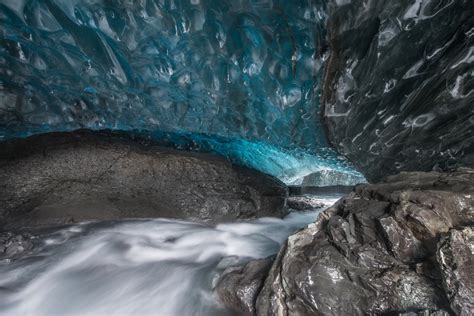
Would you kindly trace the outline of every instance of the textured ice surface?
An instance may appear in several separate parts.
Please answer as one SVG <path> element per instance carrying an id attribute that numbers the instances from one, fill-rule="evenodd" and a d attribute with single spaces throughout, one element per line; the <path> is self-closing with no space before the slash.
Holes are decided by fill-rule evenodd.
<path id="1" fill-rule="evenodd" d="M 320 178 L 320 181 L 313 181 L 311 185 L 347 184 L 348 185 L 365 182 L 365 178 L 358 172 L 343 158 L 327 147 L 319 148 L 311 153 L 298 148 L 287 149 L 269 144 L 261 141 L 250 141 L 239 138 L 226 138 L 193 133 L 177 133 L 157 131 L 150 133 L 139 133 L 131 131 L 135 135 L 158 140 L 160 144 L 184 150 L 211 152 L 225 157 L 235 163 L 253 168 L 277 177 L 287 184 L 301 184 L 303 176 L 317 172 L 327 174 L 340 175 L 334 177 L 333 183 L 329 177 Z M 341 174 L 346 181 L 340 182 Z"/>
<path id="2" fill-rule="evenodd" d="M 329 11 L 328 28 L 332 56 L 326 66 L 327 73 L 323 107 L 324 119 L 328 127 L 328 137 L 338 150 L 352 160 L 370 181 L 378 181 L 389 175 L 402 171 L 439 170 L 474 165 L 474 1 L 414 0 L 379 0 L 375 1 L 357 0 L 346 1 L 330 0 L 328 4 Z"/>
<path id="3" fill-rule="evenodd" d="M 108 0 L 1 0 L 0 5 L 1 37 L 0 60 L 0 137 L 4 139 L 49 131 L 72 130 L 79 128 L 156 131 L 203 134 L 242 140 L 240 144 L 248 143 L 262 151 L 264 147 L 281 149 L 289 158 L 289 169 L 297 166 L 293 162 L 297 158 L 286 149 L 316 153 L 312 160 L 320 161 L 318 153 L 327 147 L 319 119 L 319 82 L 322 70 L 324 48 L 320 41 L 324 36 L 325 7 L 322 1 L 251 0 L 246 1 L 214 0 L 144 0 L 138 1 Z M 256 150 L 245 148 L 243 155 Z"/>

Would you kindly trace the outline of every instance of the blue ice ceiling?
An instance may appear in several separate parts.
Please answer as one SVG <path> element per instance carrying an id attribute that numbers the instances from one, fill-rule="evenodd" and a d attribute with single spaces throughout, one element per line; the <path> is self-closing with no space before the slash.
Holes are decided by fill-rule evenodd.
<path id="1" fill-rule="evenodd" d="M 158 137 L 176 135 L 174 142 L 179 142 L 184 137 L 200 146 L 205 138 L 206 148 L 236 161 L 275 175 L 287 182 L 319 169 L 331 169 L 357 174 L 348 164 L 328 148 L 319 119 L 319 84 L 323 72 L 325 4 L 320 0 L 139 0 L 0 0 L 1 38 L 0 61 L 0 138 L 21 137 L 42 132 L 72 130 L 80 128 L 147 131 Z"/>

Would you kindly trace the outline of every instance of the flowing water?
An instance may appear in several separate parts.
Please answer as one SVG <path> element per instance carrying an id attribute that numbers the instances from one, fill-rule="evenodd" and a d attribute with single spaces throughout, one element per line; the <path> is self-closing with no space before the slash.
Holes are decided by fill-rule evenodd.
<path id="1" fill-rule="evenodd" d="M 36 240 L 36 252 L 19 260 L 0 263 L 0 315 L 34 315 L 177 315 L 223 315 L 230 314 L 219 303 L 212 289 L 225 267 L 242 263 L 255 258 L 261 258 L 276 254 L 280 246 L 290 234 L 315 220 L 320 210 L 305 212 L 293 212 L 284 219 L 264 218 L 251 221 L 209 226 L 184 221 L 160 219 L 80 224 L 43 235 Z M 324 200 L 330 206 L 337 198 L 333 197 Z"/>

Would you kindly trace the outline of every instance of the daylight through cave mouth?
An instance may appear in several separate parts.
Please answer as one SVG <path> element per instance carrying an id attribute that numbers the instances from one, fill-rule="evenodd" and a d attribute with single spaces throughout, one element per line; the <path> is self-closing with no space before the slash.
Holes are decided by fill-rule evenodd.
<path id="1" fill-rule="evenodd" d="M 326 13 L 325 1 L 320 0 L 274 1 L 159 0 L 135 1 L 65 0 L 7 0 L 0 3 L 0 17 L 2 21 L 0 59 L 1 86 L 0 95 L 0 140 L 56 131 L 68 131 L 84 128 L 96 130 L 110 129 L 145 134 L 162 143 L 183 149 L 209 151 L 223 156 L 234 162 L 245 165 L 275 176 L 287 183 L 299 183 L 304 175 L 321 171 L 331 171 L 349 175 L 348 182 L 360 182 L 365 180 L 346 160 L 336 154 L 328 145 L 320 118 L 319 99 L 326 51 L 324 42 Z"/>

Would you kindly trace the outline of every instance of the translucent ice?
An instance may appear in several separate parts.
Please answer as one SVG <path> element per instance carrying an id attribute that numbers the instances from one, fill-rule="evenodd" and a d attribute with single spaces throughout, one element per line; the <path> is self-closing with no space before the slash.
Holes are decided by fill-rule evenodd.
<path id="1" fill-rule="evenodd" d="M 82 128 L 99 129 L 156 131 L 202 134 L 256 144 L 288 153 L 288 169 L 295 168 L 293 151 L 302 152 L 320 162 L 319 152 L 328 150 L 319 119 L 319 83 L 322 71 L 324 49 L 321 41 L 325 34 L 324 26 L 326 11 L 323 1 L 250 0 L 244 1 L 218 0 L 147 0 L 136 1 L 115 0 L 3 0 L 0 4 L 1 37 L 0 60 L 0 140 L 44 132 Z"/>

